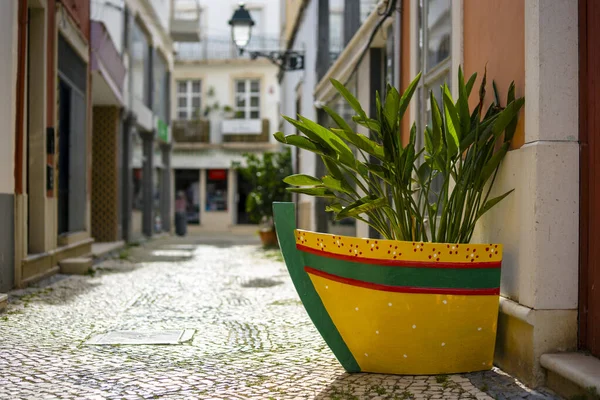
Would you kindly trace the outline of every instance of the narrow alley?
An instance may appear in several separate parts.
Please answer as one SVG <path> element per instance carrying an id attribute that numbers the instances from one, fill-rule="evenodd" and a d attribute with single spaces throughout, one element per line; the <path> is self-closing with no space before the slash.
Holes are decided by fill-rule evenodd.
<path id="1" fill-rule="evenodd" d="M 556 399 L 550 392 L 531 391 L 498 370 L 460 376 L 414 377 L 371 374 L 347 374 L 337 362 L 302 307 L 278 250 L 263 250 L 255 237 L 209 235 L 158 239 L 125 249 L 97 264 L 87 277 L 59 275 L 27 289 L 11 292 L 7 312 L 1 316 L 0 335 L 0 398 L 39 399 L 47 398 L 116 399 L 160 398 L 169 399 L 420 399 Z M 184 331 L 189 339 L 190 329 L 194 332 L 190 340 L 172 344 L 122 344 L 138 338 L 153 341 L 149 335 L 109 335 L 113 332 L 159 333 L 158 343 L 174 331 Z"/>

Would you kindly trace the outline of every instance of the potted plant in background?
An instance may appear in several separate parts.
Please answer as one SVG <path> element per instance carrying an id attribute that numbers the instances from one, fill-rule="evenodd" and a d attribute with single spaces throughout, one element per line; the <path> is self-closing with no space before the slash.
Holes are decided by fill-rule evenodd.
<path id="1" fill-rule="evenodd" d="M 401 123 L 420 78 L 420 73 L 401 96 L 395 88 L 388 86 L 384 100 L 376 96 L 377 116 L 370 118 L 349 91 L 336 80 L 331 82 L 357 114 L 352 119 L 372 132 L 370 137 L 355 133 L 346 121 L 329 108 L 324 107 L 338 128 L 328 128 L 300 116 L 298 120 L 285 117 L 302 135 L 274 134 L 278 141 L 315 153 L 323 159 L 328 175 L 321 177 L 291 175 L 284 180 L 295 187 L 288 191 L 330 199 L 327 209 L 338 219 L 355 218 L 372 226 L 384 239 L 343 237 L 295 229 L 295 211 L 292 203 L 275 203 L 275 223 L 280 244 L 290 275 L 310 317 L 344 368 L 349 371 L 409 374 L 436 374 L 466 372 L 492 368 L 498 309 L 502 247 L 498 244 L 469 244 L 478 219 L 511 192 L 492 198 L 490 194 L 501 162 L 508 150 L 517 125 L 518 112 L 524 103 L 524 98 L 516 98 L 513 83 L 503 103 L 494 83 L 494 100 L 484 109 L 486 77 L 482 78 L 477 105 L 470 110 L 468 100 L 476 80 L 476 73 L 466 83 L 461 70 L 458 77 L 458 98 L 454 100 L 447 85 L 442 86 L 440 103 L 430 92 L 431 124 L 423 128 L 424 146 L 417 149 L 417 127 L 413 124 L 406 145 L 399 135 Z"/>
<path id="2" fill-rule="evenodd" d="M 259 156 L 248 153 L 244 154 L 245 166 L 236 166 L 235 168 L 250 185 L 252 189 L 247 197 L 245 206 L 251 221 L 259 224 L 259 235 L 264 246 L 277 246 L 277 238 L 274 230 L 273 215 L 273 203 L 277 201 L 283 202 L 291 200 L 291 194 L 286 190 L 287 184 L 282 180 L 292 173 L 291 152 L 289 148 L 282 152 L 266 152 Z"/>

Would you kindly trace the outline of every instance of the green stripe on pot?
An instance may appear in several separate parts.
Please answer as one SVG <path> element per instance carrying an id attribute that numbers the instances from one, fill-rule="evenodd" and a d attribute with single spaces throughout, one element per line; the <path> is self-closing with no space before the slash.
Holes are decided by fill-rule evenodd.
<path id="1" fill-rule="evenodd" d="M 294 231 L 296 227 L 295 207 L 294 203 L 284 202 L 273 202 L 275 226 L 281 250 L 290 275 L 300 298 L 309 316 L 336 357 L 345 370 L 349 372 L 360 372 L 360 367 L 346 345 L 330 317 L 304 268 L 305 267 L 304 258 L 305 254 L 296 249 Z"/>
<path id="2" fill-rule="evenodd" d="M 497 268 L 467 269 L 461 268 L 452 269 L 448 268 L 439 269 L 433 268 L 419 268 L 373 265 L 374 264 L 364 264 L 327 257 L 305 252 L 303 253 L 306 266 L 331 274 L 346 278 L 377 284 L 396 286 L 402 286 L 440 288 L 453 288 L 476 289 L 496 288 L 500 286 L 501 270 Z"/>

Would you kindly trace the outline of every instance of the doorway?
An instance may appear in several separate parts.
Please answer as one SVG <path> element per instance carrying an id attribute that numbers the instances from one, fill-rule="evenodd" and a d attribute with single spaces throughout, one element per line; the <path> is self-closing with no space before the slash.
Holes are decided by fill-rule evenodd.
<path id="1" fill-rule="evenodd" d="M 183 193 L 186 200 L 186 210 L 187 222 L 190 224 L 200 225 L 200 204 L 199 181 L 200 174 L 198 169 L 179 169 L 175 171 L 175 196 L 179 193 Z"/>
<path id="2" fill-rule="evenodd" d="M 59 236 L 68 233 L 85 231 L 86 227 L 87 199 L 87 174 L 88 170 L 87 127 L 86 119 L 87 115 L 87 65 L 63 37 L 59 34 L 58 49 L 58 70 L 59 74 L 58 91 L 59 100 L 58 107 L 58 170 L 57 229 Z"/>
<path id="3" fill-rule="evenodd" d="M 70 120 L 69 115 L 71 95 L 69 87 L 61 80 L 59 80 L 59 119 L 58 123 L 59 129 L 59 141 L 58 176 L 58 196 L 57 200 L 58 206 L 58 234 L 60 235 L 68 232 L 69 216 L 69 179 L 70 159 L 69 155 L 70 149 L 69 142 L 70 144 Z"/>
<path id="4" fill-rule="evenodd" d="M 237 201 L 237 224 L 249 224 L 253 223 L 250 219 L 248 212 L 246 210 L 246 204 L 248 196 L 252 190 L 252 184 L 247 180 L 239 173 L 237 173 L 237 188 L 238 192 Z"/>
<path id="5" fill-rule="evenodd" d="M 600 357 L 600 211 L 596 206 L 600 201 L 600 130 L 600 69 L 596 66 L 600 65 L 600 2 L 593 0 L 579 0 L 580 91 L 580 130 L 579 134 L 580 144 L 580 251 L 579 340 L 580 348 L 589 351 L 596 357 Z"/>

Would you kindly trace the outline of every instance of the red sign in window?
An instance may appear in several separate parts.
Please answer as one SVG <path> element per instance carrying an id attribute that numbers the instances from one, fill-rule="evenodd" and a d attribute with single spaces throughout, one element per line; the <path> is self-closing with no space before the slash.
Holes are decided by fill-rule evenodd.
<path id="1" fill-rule="evenodd" d="M 227 176 L 227 170 L 223 169 L 216 169 L 214 170 L 209 170 L 208 173 L 208 179 L 211 180 L 226 180 Z"/>

